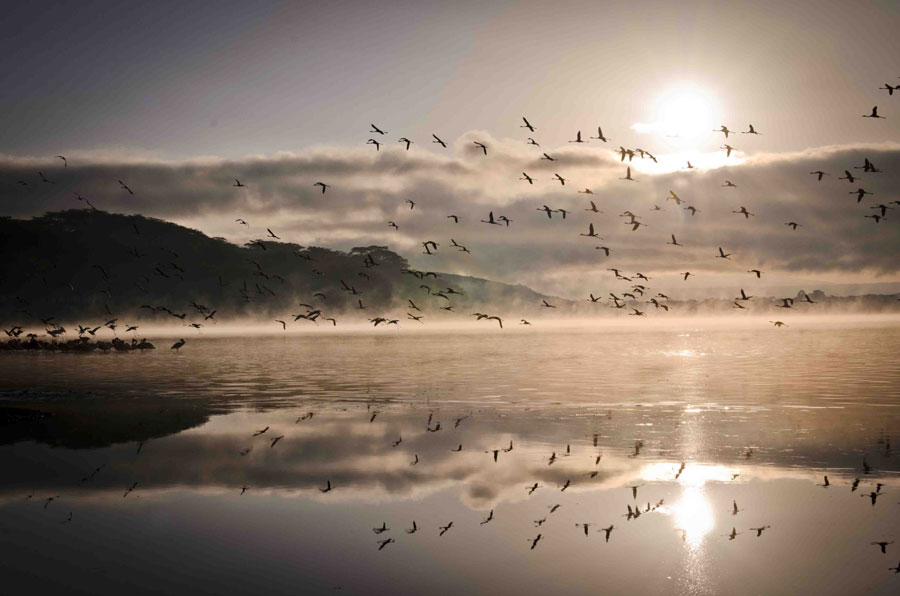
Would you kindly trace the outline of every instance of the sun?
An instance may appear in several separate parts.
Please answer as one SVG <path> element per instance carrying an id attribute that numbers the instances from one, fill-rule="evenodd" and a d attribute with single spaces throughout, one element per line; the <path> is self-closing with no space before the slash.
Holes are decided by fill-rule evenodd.
<path id="1" fill-rule="evenodd" d="M 717 100 L 711 92 L 697 84 L 683 83 L 666 90 L 657 97 L 650 110 L 653 115 L 653 122 L 649 125 L 635 126 L 640 131 L 642 127 L 645 132 L 655 132 L 663 137 L 676 148 L 685 150 L 695 148 L 708 139 L 711 132 L 716 126 L 718 115 Z"/>

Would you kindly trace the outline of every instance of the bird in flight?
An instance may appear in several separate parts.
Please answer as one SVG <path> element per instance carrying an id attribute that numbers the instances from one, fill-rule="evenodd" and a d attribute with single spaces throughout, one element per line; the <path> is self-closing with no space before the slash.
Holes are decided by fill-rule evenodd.
<path id="1" fill-rule="evenodd" d="M 518 179 L 527 181 L 530 185 L 534 183 L 534 179 L 527 174 L 528 173 L 523 172 L 523 177 Z"/>
<path id="2" fill-rule="evenodd" d="M 489 214 L 489 220 L 481 220 L 482 223 L 486 223 L 494 225 L 501 225 L 499 222 L 495 221 L 494 216 L 492 211 L 490 211 Z"/>
<path id="3" fill-rule="evenodd" d="M 61 160 L 62 160 L 64 164 L 64 167 L 67 167 L 67 161 L 66 157 L 61 155 L 58 155 L 54 157 Z"/>
<path id="4" fill-rule="evenodd" d="M 577 131 L 576 139 L 568 142 L 572 143 L 582 143 L 584 142 L 581 137 L 581 130 Z"/>
<path id="5" fill-rule="evenodd" d="M 857 195 L 857 202 L 860 203 L 867 194 L 873 194 L 875 193 L 869 192 L 862 188 L 860 188 L 855 191 L 852 191 L 847 194 L 853 194 Z"/>
<path id="6" fill-rule="evenodd" d="M 848 182 L 853 183 L 861 178 L 853 176 L 848 170 L 845 170 L 845 176 L 837 178 L 840 179 L 838 180 L 843 179 L 848 180 Z"/>
<path id="7" fill-rule="evenodd" d="M 322 190 L 322 194 L 325 194 L 326 190 L 326 189 L 331 187 L 331 185 L 326 184 L 323 182 L 317 182 L 313 184 L 315 185 L 313 186 L 320 186 Z"/>
<path id="8" fill-rule="evenodd" d="M 727 140 L 729 134 L 733 132 L 734 131 L 729 130 L 725 125 L 723 125 L 718 129 L 713 130 L 713 132 L 722 132 L 724 135 Z"/>
<path id="9" fill-rule="evenodd" d="M 759 133 L 755 130 L 753 125 L 749 123 L 749 130 L 747 131 L 742 131 L 742 134 L 748 134 L 761 135 L 761 133 Z"/>
<path id="10" fill-rule="evenodd" d="M 820 181 L 822 180 L 823 176 L 829 175 L 830 177 L 830 174 L 820 170 L 816 171 L 810 172 L 811 175 L 817 175 L 817 180 Z"/>
<path id="11" fill-rule="evenodd" d="M 413 142 L 407 138 L 403 137 L 398 140 L 398 142 L 407 144 L 406 145 L 406 149 L 407 151 L 411 148 L 410 147 Z"/>
<path id="12" fill-rule="evenodd" d="M 118 180 L 118 184 L 119 183 L 121 188 L 127 191 L 130 195 L 134 195 L 133 191 L 123 182 L 120 180 Z"/>
<path id="13" fill-rule="evenodd" d="M 526 128 L 530 131 L 535 133 L 535 129 L 524 116 L 522 119 L 524 123 L 524 125 L 520 125 L 520 128 Z"/>
<path id="14" fill-rule="evenodd" d="M 623 180 L 632 181 L 636 181 L 636 180 L 632 178 L 630 167 L 629 165 L 627 168 L 626 175 L 625 177 L 619 178 L 619 179 Z"/>
<path id="15" fill-rule="evenodd" d="M 878 542 L 872 542 L 871 545 L 874 545 L 879 546 L 882 554 L 886 554 L 886 547 L 894 543 L 894 541 L 882 541 Z"/>
<path id="16" fill-rule="evenodd" d="M 878 107 L 874 106 L 870 114 L 865 114 L 861 117 L 880 119 L 886 119 L 885 117 L 878 115 Z"/>
<path id="17" fill-rule="evenodd" d="M 384 540 L 377 541 L 378 545 L 378 549 L 379 551 L 386 547 L 389 544 L 397 542 L 392 538 L 388 538 Z"/>
<path id="18" fill-rule="evenodd" d="M 387 134 L 386 133 L 386 131 L 384 131 L 379 128 L 373 124 L 370 124 L 372 130 L 368 131 L 371 133 L 375 133 L 383 135 Z"/>
<path id="19" fill-rule="evenodd" d="M 487 146 L 484 144 L 473 140 L 473 144 L 482 149 L 483 152 L 486 157 L 487 155 Z"/>
<path id="20" fill-rule="evenodd" d="M 438 144 L 439 144 L 444 148 L 448 147 L 447 146 L 444 141 L 441 140 L 437 135 L 433 134 L 432 135 L 432 136 L 434 140 L 431 142 Z"/>
<path id="21" fill-rule="evenodd" d="M 724 253 L 723 249 L 720 247 L 718 247 L 719 255 L 718 254 L 716 258 L 720 258 L 727 259 L 731 256 L 731 253 Z"/>
<path id="22" fill-rule="evenodd" d="M 234 178 L 235 182 L 236 183 L 231 186 L 235 187 L 243 187 L 247 186 L 243 184 L 236 178 Z"/>
<path id="23" fill-rule="evenodd" d="M 610 140 L 604 136 L 602 132 L 602 128 L 598 126 L 598 136 L 596 137 L 591 137 L 589 138 L 600 140 L 603 142 L 606 142 Z"/>

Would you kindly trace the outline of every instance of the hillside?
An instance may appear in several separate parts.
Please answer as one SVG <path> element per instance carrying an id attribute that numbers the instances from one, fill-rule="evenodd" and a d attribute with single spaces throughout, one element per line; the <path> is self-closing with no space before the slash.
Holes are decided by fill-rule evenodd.
<path id="1" fill-rule="evenodd" d="M 320 309 L 325 317 L 351 314 L 373 317 L 394 311 L 394 317 L 410 309 L 407 299 L 412 298 L 422 311 L 450 315 L 440 307 L 453 305 L 454 311 L 468 314 L 473 309 L 487 310 L 495 301 L 502 301 L 505 307 L 533 312 L 544 296 L 524 287 L 457 275 L 409 271 L 406 260 L 383 246 L 358 247 L 346 252 L 268 240 L 242 247 L 169 222 L 137 215 L 124 215 L 88 210 L 69 210 L 24 220 L 0 218 L 0 318 L 7 325 L 54 317 L 56 321 L 79 322 L 117 317 L 163 323 L 185 313 L 184 322 L 203 321 L 214 310 L 214 320 L 246 318 L 273 319 Z M 446 298 L 435 294 L 444 290 Z"/>

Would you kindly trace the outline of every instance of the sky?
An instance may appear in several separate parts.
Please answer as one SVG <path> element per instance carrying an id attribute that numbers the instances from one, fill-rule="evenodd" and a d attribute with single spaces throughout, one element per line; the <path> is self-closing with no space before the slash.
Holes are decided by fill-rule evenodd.
<path id="1" fill-rule="evenodd" d="M 270 227 L 287 241 L 345 249 L 373 244 L 388 245 L 420 268 L 483 276 L 568 296 L 580 295 L 609 267 L 651 273 L 670 284 L 690 269 L 699 288 L 740 282 L 751 268 L 764 269 L 769 280 L 808 279 L 835 282 L 898 281 L 899 215 L 875 223 L 871 207 L 896 201 L 900 147 L 900 97 L 878 87 L 900 84 L 900 6 L 891 2 L 679 2 L 336 2 L 321 3 L 192 3 L 35 2 L 9 7 L 0 26 L 0 215 L 23 217 L 79 206 L 76 191 L 101 209 L 161 217 L 237 242 L 263 237 Z M 631 162 L 637 182 L 620 181 L 626 166 L 614 152 L 619 146 L 648 149 L 660 163 L 637 157 Z M 855 183 L 836 180 L 846 168 L 857 175 L 865 157 L 882 170 Z M 479 223 L 491 211 L 514 220 L 509 229 Z M 633 211 L 646 226 L 632 233 L 619 213 Z M 543 204 L 571 211 L 566 220 L 537 211 Z M 751 122 L 760 135 L 714 133 L 722 125 L 744 132 Z M 434 257 L 421 254 L 426 239 L 442 245 Z M 886 119 L 861 119 L 875 104 Z M 581 236 L 592 222 L 603 240 Z M 820 168 L 830 174 L 820 183 L 807 173 Z M 462 255 L 450 246 L 452 238 L 473 251 Z M 319 180 L 332 185 L 324 196 L 313 184 Z M 591 140 L 600 125 L 610 141 Z M 136 192 L 132 197 L 117 185 L 120 178 Z M 856 203 L 857 188 L 875 193 Z M 584 212 L 592 198 L 602 214 Z M 601 244 L 613 249 L 609 258 L 599 258 Z M 379 151 L 365 142 L 374 137 L 384 144 Z M 446 149 L 432 142 L 432 133 L 447 141 Z M 701 210 L 693 217 L 683 210 L 687 203 Z M 715 259 L 721 245 L 733 259 Z M 579 129 L 588 144 L 571 143 Z M 672 233 L 684 247 L 665 245 Z M 672 189 L 685 203 L 665 200 Z M 524 115 L 537 130 L 522 129 Z M 389 134 L 370 133 L 372 122 Z M 489 145 L 487 157 L 472 142 Z M 731 213 L 745 206 L 753 217 Z M 407 152 L 399 137 L 414 141 Z M 538 159 L 544 150 L 558 161 Z M 736 149 L 725 157 L 725 141 Z M 802 223 L 795 232 L 783 224 Z"/>

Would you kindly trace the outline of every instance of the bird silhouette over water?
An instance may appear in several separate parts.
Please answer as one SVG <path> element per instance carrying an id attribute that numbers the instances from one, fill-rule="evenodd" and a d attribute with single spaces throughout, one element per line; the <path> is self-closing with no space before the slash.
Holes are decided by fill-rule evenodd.
<path id="1" fill-rule="evenodd" d="M 601 529 L 605 534 L 605 542 L 609 542 L 610 537 L 611 533 L 614 529 L 614 525 L 610 525 L 610 526 Z"/>

